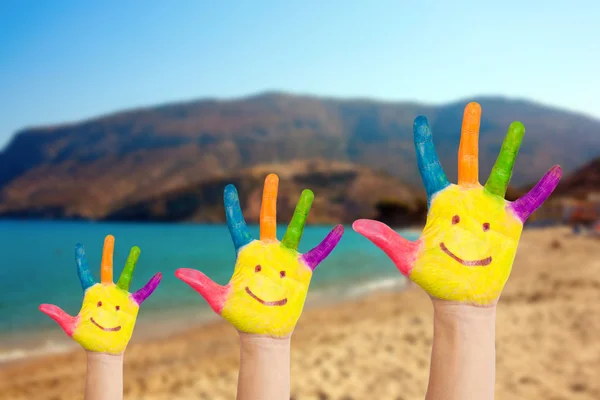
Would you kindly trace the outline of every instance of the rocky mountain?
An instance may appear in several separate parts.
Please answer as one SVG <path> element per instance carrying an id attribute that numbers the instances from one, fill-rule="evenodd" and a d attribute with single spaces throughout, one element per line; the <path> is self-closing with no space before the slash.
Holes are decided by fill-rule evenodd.
<path id="1" fill-rule="evenodd" d="M 556 190 L 556 194 L 562 196 L 566 196 L 585 200 L 594 197 L 600 200 L 600 157 L 598 157 L 577 170 L 562 180 Z"/>
<path id="2" fill-rule="evenodd" d="M 220 222 L 224 220 L 223 189 L 227 184 L 232 183 L 237 187 L 245 218 L 249 222 L 257 223 L 259 219 L 263 184 L 266 175 L 272 172 L 277 173 L 280 178 L 278 202 L 278 220 L 284 223 L 290 220 L 302 189 L 309 188 L 316 194 L 308 223 L 350 223 L 358 217 L 379 218 L 402 225 L 421 223 L 426 216 L 426 202 L 424 190 L 400 183 L 398 179 L 384 173 L 377 173 L 367 168 L 341 162 L 318 160 L 312 161 L 296 161 L 284 164 L 261 165 L 249 168 L 230 176 L 215 178 L 200 182 L 117 209 L 105 217 L 109 220 L 130 221 L 187 221 Z"/>
<path id="3" fill-rule="evenodd" d="M 237 100 L 204 100 L 123 112 L 73 124 L 29 129 L 19 132 L 0 155 L 0 215 L 21 217 L 115 219 L 185 219 L 208 220 L 212 218 L 200 210 L 188 211 L 183 217 L 174 215 L 155 213 L 159 204 L 182 195 L 214 190 L 227 180 L 253 176 L 253 168 L 311 164 L 309 160 L 329 160 L 355 172 L 358 177 L 392 176 L 395 184 L 421 187 L 412 141 L 412 121 L 417 114 L 427 114 L 434 131 L 436 146 L 449 178 L 456 179 L 456 160 L 464 101 L 441 106 L 359 100 L 345 100 L 267 93 Z M 479 98 L 483 111 L 480 144 L 480 164 L 482 180 L 486 177 L 496 157 L 508 125 L 517 118 L 526 124 L 527 131 L 516 166 L 513 183 L 518 185 L 536 181 L 553 163 L 561 164 L 568 173 L 599 154 L 600 145 L 600 121 L 528 102 L 495 98 Z M 370 203 L 369 196 L 384 198 L 385 191 L 364 192 L 363 204 Z M 347 188 L 352 187 L 351 180 L 346 180 Z M 194 200 L 205 204 L 204 197 Z M 322 175 L 328 172 L 317 167 Z"/>

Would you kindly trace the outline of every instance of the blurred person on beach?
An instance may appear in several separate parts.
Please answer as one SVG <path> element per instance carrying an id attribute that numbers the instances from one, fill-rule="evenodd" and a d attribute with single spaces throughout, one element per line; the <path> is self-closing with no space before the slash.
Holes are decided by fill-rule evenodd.
<path id="1" fill-rule="evenodd" d="M 434 314 L 434 332 L 427 400 L 486 400 L 494 398 L 495 374 L 495 327 L 497 303 L 511 270 L 524 222 L 548 197 L 557 186 L 562 172 L 559 166 L 552 167 L 529 192 L 512 203 L 504 199 L 514 164 L 525 130 L 521 122 L 513 122 L 510 126 L 499 155 L 485 186 L 480 185 L 478 177 L 478 139 L 482 107 L 477 103 L 470 103 L 465 107 L 458 158 L 458 185 L 451 184 L 446 177 L 436 153 L 429 124 L 425 117 L 416 117 L 414 124 L 414 139 L 419 169 L 427 194 L 429 208 L 426 225 L 420 238 L 414 242 L 408 241 L 383 223 L 370 220 L 357 220 L 352 227 L 383 250 L 392 260 L 401 272 L 427 292 L 433 302 Z"/>

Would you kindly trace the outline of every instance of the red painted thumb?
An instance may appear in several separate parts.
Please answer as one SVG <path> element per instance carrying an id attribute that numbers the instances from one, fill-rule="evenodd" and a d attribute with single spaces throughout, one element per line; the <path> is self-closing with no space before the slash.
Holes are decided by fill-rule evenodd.
<path id="1" fill-rule="evenodd" d="M 57 323 L 58 323 L 68 336 L 72 337 L 74 331 L 79 321 L 79 317 L 75 317 L 71 316 L 65 312 L 59 307 L 54 305 L 48 304 L 43 304 L 39 306 L 39 310 L 47 315 L 51 318 Z"/>
<path id="2" fill-rule="evenodd" d="M 175 271 L 175 276 L 189 285 L 195 290 L 207 301 L 210 306 L 217 314 L 221 315 L 228 291 L 228 286 L 222 286 L 216 283 L 199 271 L 193 269 L 181 268 Z"/>

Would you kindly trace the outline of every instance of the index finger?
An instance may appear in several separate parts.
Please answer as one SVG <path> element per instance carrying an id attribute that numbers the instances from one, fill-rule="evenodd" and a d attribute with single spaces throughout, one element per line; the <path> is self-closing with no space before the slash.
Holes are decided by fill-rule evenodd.
<path id="1" fill-rule="evenodd" d="M 462 126 L 461 136 L 458 159 L 458 184 L 462 186 L 470 186 L 478 184 L 478 139 L 480 126 L 481 110 L 481 106 L 475 102 L 471 102 L 465 107 Z"/>
<path id="2" fill-rule="evenodd" d="M 113 263 L 114 241 L 114 236 L 110 235 L 107 235 L 104 242 L 103 252 L 101 264 L 101 283 L 113 283 Z"/>
<path id="3" fill-rule="evenodd" d="M 241 210 L 239 198 L 237 191 L 234 185 L 230 184 L 226 186 L 224 193 L 224 203 L 227 223 L 234 245 L 236 252 L 242 247 L 248 244 L 253 240 L 249 232 Z"/>
<path id="4" fill-rule="evenodd" d="M 429 204 L 433 196 L 438 192 L 450 185 L 448 180 L 441 165 L 434 146 L 432 133 L 426 116 L 419 116 L 414 121 L 413 127 L 414 137 L 414 143 L 417 156 L 418 167 L 425 187 Z"/>
<path id="5" fill-rule="evenodd" d="M 75 256 L 77 268 L 77 272 L 80 279 L 81 286 L 84 291 L 88 288 L 92 286 L 96 283 L 90 270 L 88 264 L 86 257 L 85 252 L 83 245 L 78 243 L 75 247 Z"/>

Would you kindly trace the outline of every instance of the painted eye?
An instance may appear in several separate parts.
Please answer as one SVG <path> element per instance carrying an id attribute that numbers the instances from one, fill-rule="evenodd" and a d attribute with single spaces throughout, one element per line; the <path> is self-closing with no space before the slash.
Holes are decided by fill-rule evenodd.
<path id="1" fill-rule="evenodd" d="M 255 272 L 260 272 L 262 268 L 261 265 L 257 265 L 255 268 Z"/>
<path id="2" fill-rule="evenodd" d="M 115 307 L 116 311 L 119 311 L 120 310 L 120 306 L 118 305 Z"/>
<path id="3" fill-rule="evenodd" d="M 489 230 L 490 228 L 490 223 L 486 222 L 487 223 L 483 223 L 483 231 L 485 232 Z"/>
<path id="4" fill-rule="evenodd" d="M 452 224 L 456 224 L 460 222 L 460 218 L 459 215 L 454 215 L 452 219 Z"/>
<path id="5" fill-rule="evenodd" d="M 99 301 L 98 300 L 97 307 L 101 307 L 102 305 L 102 303 L 103 302 Z"/>
<path id="6" fill-rule="evenodd" d="M 284 271 L 280 271 L 280 277 L 282 278 L 286 276 L 286 272 Z"/>

